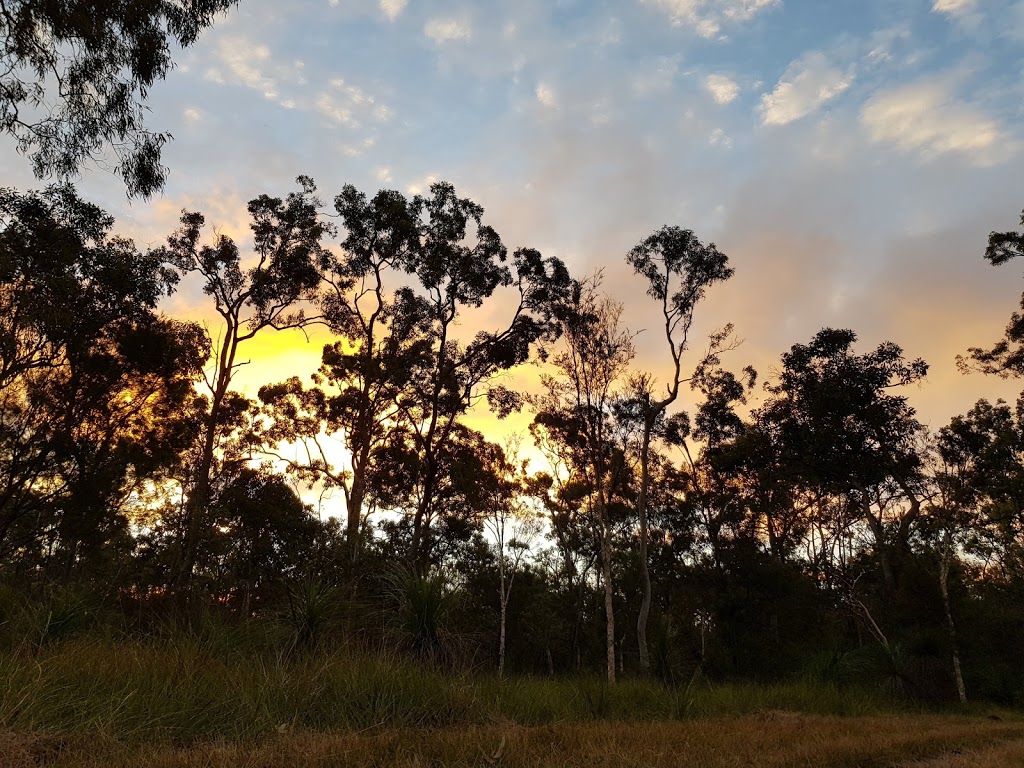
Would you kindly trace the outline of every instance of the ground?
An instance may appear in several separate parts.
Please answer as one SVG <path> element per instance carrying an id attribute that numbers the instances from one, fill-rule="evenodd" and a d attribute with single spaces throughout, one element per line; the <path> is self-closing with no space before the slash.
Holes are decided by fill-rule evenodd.
<path id="1" fill-rule="evenodd" d="M 420 729 L 415 728 L 337 732 L 296 731 L 283 724 L 273 736 L 253 742 L 150 743 L 127 746 L 106 736 L 0 733 L 0 763 L 6 768 L 49 766 L 64 768 L 148 766 L 155 768 L 235 768 L 275 768 L 370 767 L 421 768 L 428 766 L 530 768 L 587 766 L 593 768 L 692 766 L 702 768 L 751 767 L 878 768 L 1018 768 L 1024 764 L 1024 722 L 991 717 L 969 717 L 936 714 L 857 717 L 828 717 L 773 710 L 752 715 L 645 723 L 557 724 L 533 727 L 497 723 L 485 726 Z"/>

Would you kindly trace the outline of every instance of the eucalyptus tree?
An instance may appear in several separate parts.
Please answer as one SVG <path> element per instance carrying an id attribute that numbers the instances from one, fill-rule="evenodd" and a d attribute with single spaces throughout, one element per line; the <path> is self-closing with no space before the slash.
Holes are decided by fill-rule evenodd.
<path id="1" fill-rule="evenodd" d="M 971 348 L 969 352 L 970 360 L 966 361 L 962 358 L 957 358 L 962 368 L 974 367 L 983 372 L 1003 376 L 1024 377 L 1024 295 L 1021 304 L 1022 312 L 1013 312 L 1005 332 L 1004 338 L 995 344 L 991 349 Z M 999 266 L 1024 254 L 1024 232 L 1007 231 L 1009 232 L 991 232 L 984 256 L 987 261 L 994 266 Z M 1021 225 L 1024 225 L 1024 211 L 1021 215 Z"/>
<path id="2" fill-rule="evenodd" d="M 240 403 L 230 388 L 239 367 L 245 363 L 239 357 L 240 347 L 265 331 L 298 328 L 312 322 L 299 304 L 315 298 L 326 257 L 321 241 L 331 228 L 320 218 L 314 185 L 308 177 L 299 177 L 300 190 L 283 199 L 262 195 L 248 203 L 255 254 L 247 261 L 234 241 L 222 233 L 210 244 L 200 244 L 205 219 L 201 213 L 183 212 L 180 229 L 169 237 L 168 245 L 156 252 L 182 272 L 198 274 L 221 322 L 205 377 L 210 399 L 201 424 L 197 461 L 190 482 L 178 565 L 173 576 L 172 587 L 179 590 L 188 587 L 203 531 L 207 509 L 211 502 L 211 484 L 218 449 Z"/>
<path id="3" fill-rule="evenodd" d="M 206 346 L 199 327 L 166 319 L 156 313 L 157 300 L 171 291 L 177 278 L 156 254 L 140 252 L 131 241 L 111 235 L 113 219 L 98 208 L 81 200 L 70 187 L 53 187 L 40 194 L 0 190 L 0 553 L 28 552 L 44 539 L 64 562 L 64 576 L 117 525 L 132 490 L 176 462 L 189 437 L 188 417 L 194 384 Z"/>
<path id="4" fill-rule="evenodd" d="M 137 0 L 133 3 L 98 0 L 55 2 L 47 0 L 1 0 L 0 13 L 0 132 L 13 136 L 19 150 L 29 156 L 35 176 L 73 177 L 85 162 L 107 163 L 106 152 L 113 152 L 115 169 L 126 185 L 129 196 L 148 197 L 162 188 L 168 171 L 161 163 L 161 150 L 171 135 L 147 129 L 145 101 L 151 88 L 172 69 L 171 46 L 189 47 L 220 13 L 236 4 L 238 0 Z"/>
<path id="5" fill-rule="evenodd" d="M 398 192 L 383 190 L 370 199 L 349 184 L 334 200 L 344 233 L 339 254 L 327 253 L 317 300 L 323 322 L 342 339 L 324 347 L 321 368 L 314 378 L 315 386 L 306 390 L 297 376 L 284 383 L 261 388 L 260 397 L 267 406 L 272 423 L 264 437 L 271 442 L 302 441 L 306 448 L 305 459 L 287 459 L 291 469 L 308 480 L 343 489 L 346 507 L 346 535 L 351 560 L 358 560 L 360 528 L 365 516 L 368 494 L 373 491 L 372 470 L 376 451 L 383 447 L 389 424 L 396 415 L 396 400 L 408 378 L 408 372 L 427 344 L 421 325 L 425 319 L 411 312 L 399 312 L 398 281 L 404 277 L 403 269 L 420 240 L 415 207 Z M 339 469 L 320 441 L 322 435 L 339 435 L 348 453 L 351 470 Z"/>
<path id="6" fill-rule="evenodd" d="M 574 281 L 568 297 L 558 308 L 564 340 L 561 351 L 551 359 L 559 374 L 543 377 L 544 393 L 532 400 L 536 413 L 532 430 L 536 440 L 547 440 L 559 446 L 570 475 L 567 491 L 583 502 L 583 510 L 598 546 L 605 615 L 607 670 L 608 681 L 614 684 L 616 677 L 616 646 L 613 572 L 613 524 L 611 513 L 613 502 L 627 482 L 628 469 L 615 418 L 614 407 L 634 352 L 633 335 L 621 325 L 622 305 L 599 291 L 599 278 L 584 282 Z"/>
<path id="7" fill-rule="evenodd" d="M 640 486 L 637 508 L 639 527 L 639 556 L 643 593 L 637 625 L 637 633 L 641 668 L 645 673 L 651 668 L 646 635 L 652 597 L 648 558 L 648 516 L 647 501 L 650 490 L 650 455 L 652 438 L 658 421 L 678 398 L 682 379 L 682 357 L 687 348 L 695 310 L 711 285 L 729 279 L 734 273 L 725 254 L 718 251 L 714 244 L 704 245 L 692 231 L 666 225 L 629 251 L 627 259 L 634 269 L 648 281 L 647 293 L 660 304 L 664 333 L 672 366 L 665 394 L 659 399 L 653 395 L 653 377 L 645 375 L 637 379 L 635 389 L 642 422 L 642 433 L 640 449 Z"/>
<path id="8" fill-rule="evenodd" d="M 326 348 L 314 390 L 304 390 L 297 379 L 282 387 L 266 388 L 261 396 L 285 418 L 277 419 L 279 438 L 311 441 L 316 459 L 304 462 L 304 471 L 343 488 L 347 501 L 347 533 L 353 558 L 357 555 L 360 524 L 370 500 L 410 512 L 409 558 L 424 568 L 430 560 L 430 527 L 442 509 L 439 502 L 445 490 L 444 474 L 463 413 L 485 397 L 502 415 L 519 406 L 519 397 L 496 382 L 497 375 L 527 360 L 535 347 L 557 337 L 554 303 L 569 283 L 568 273 L 559 259 L 544 258 L 533 249 L 519 249 L 510 256 L 497 233 L 483 222 L 483 208 L 472 201 L 458 197 L 450 183 L 436 183 L 427 195 L 410 198 L 386 189 L 370 199 L 350 185 L 334 200 L 344 235 L 340 253 L 325 256 L 322 285 L 317 298 L 323 321 L 342 339 Z M 482 306 L 504 288 L 514 297 L 510 315 L 496 331 L 482 330 L 467 340 L 458 333 L 469 312 Z M 321 431 L 340 435 L 350 455 L 351 470 L 337 470 L 314 442 Z M 323 394 L 326 387 L 336 388 L 337 394 Z M 375 469 L 379 462 L 391 469 Z"/>
<path id="9" fill-rule="evenodd" d="M 494 380 L 501 373 L 528 360 L 536 345 L 552 342 L 560 332 L 555 311 L 571 280 L 562 261 L 526 247 L 515 251 L 510 258 L 496 231 L 482 222 L 483 208 L 469 199 L 459 198 L 450 183 L 435 183 L 427 196 L 416 196 L 411 203 L 417 217 L 417 244 L 402 260 L 402 267 L 417 279 L 416 289 L 404 288 L 395 293 L 394 315 L 413 325 L 416 335 L 406 381 L 396 397 L 397 421 L 404 427 L 417 456 L 417 501 L 412 517 L 411 560 L 425 563 L 427 554 L 423 549 L 440 484 L 444 449 L 462 414 L 483 397 L 502 415 L 519 406 L 520 398 Z M 468 341 L 459 340 L 456 333 L 468 310 L 479 308 L 501 288 L 511 289 L 513 309 L 496 330 L 480 330 Z"/>
<path id="10" fill-rule="evenodd" d="M 488 444 L 481 454 L 485 470 L 479 473 L 477 483 L 480 487 L 482 499 L 482 523 L 493 539 L 493 547 L 497 556 L 499 613 L 498 676 L 504 676 L 506 653 L 508 606 L 513 586 L 534 540 L 541 535 L 540 519 L 527 500 L 526 462 L 518 462 L 517 439 L 508 443 L 505 449 L 495 444 Z"/>
<path id="11" fill-rule="evenodd" d="M 981 399 L 968 413 L 954 417 L 936 436 L 936 450 L 941 462 L 937 476 L 947 514 L 946 525 L 957 535 L 958 543 L 984 562 L 996 564 L 986 576 L 995 581 L 1011 581 L 1024 575 L 1024 430 L 1021 426 L 1022 402 L 1014 409 L 1002 401 L 991 403 Z"/>
<path id="12" fill-rule="evenodd" d="M 922 381 L 928 366 L 922 359 L 905 360 L 900 346 L 886 341 L 872 351 L 858 354 L 853 349 L 857 336 L 852 330 L 823 329 L 807 344 L 796 344 L 783 357 L 778 382 L 767 387 L 773 397 L 761 409 L 760 416 L 773 423 L 788 454 L 796 460 L 802 478 L 824 491 L 840 492 L 856 504 L 874 539 L 877 557 L 889 590 L 897 589 L 901 564 L 909 551 L 910 537 L 925 498 L 920 439 L 923 430 L 905 396 L 892 391 Z"/>

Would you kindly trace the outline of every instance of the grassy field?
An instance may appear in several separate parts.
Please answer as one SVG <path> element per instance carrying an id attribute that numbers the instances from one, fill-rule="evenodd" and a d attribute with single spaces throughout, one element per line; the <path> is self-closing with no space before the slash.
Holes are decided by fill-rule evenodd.
<path id="1" fill-rule="evenodd" d="M 0 766 L 268 766 L 902 766 L 945 768 L 1024 765 L 1024 718 L 983 708 L 962 712 L 927 712 L 890 699 L 877 688 L 838 688 L 809 680 L 771 686 L 697 684 L 676 690 L 651 682 L 628 680 L 610 688 L 598 680 L 498 679 L 484 675 L 439 673 L 392 656 L 338 652 L 286 655 L 192 638 L 168 641 L 81 639 L 0 652 Z"/>
<path id="2" fill-rule="evenodd" d="M 649 723 L 555 724 L 531 727 L 504 725 L 426 729 L 383 729 L 372 732 L 319 733 L 307 731 L 278 733 L 249 743 L 202 742 L 181 746 L 166 743 L 129 745 L 103 737 L 0 733 L 0 750 L 5 768 L 51 765 L 73 768 L 144 765 L 159 768 L 211 768 L 243 766 L 250 768 L 360 766 L 410 768 L 428 766 L 505 766 L 509 768 L 545 767 L 692 766 L 706 768 L 747 766 L 843 768 L 897 766 L 912 768 L 1017 768 L 1024 763 L 1024 727 L 1020 723 L 994 722 L 986 719 L 936 715 L 910 715 L 837 718 L 782 712 L 768 712 L 749 716 Z"/>

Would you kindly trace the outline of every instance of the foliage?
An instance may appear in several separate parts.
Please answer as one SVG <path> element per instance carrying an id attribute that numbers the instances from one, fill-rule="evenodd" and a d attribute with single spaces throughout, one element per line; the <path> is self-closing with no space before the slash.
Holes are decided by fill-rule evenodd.
<path id="1" fill-rule="evenodd" d="M 476 711 L 521 720 L 692 715 L 734 685 L 805 686 L 839 700 L 855 688 L 928 704 L 977 697 L 1009 704 L 1024 702 L 1020 633 L 1024 627 L 1024 443 L 1020 405 L 983 401 L 932 434 L 919 422 L 906 393 L 928 370 L 891 341 L 862 350 L 852 329 L 825 329 L 786 351 L 756 400 L 754 369 L 726 366 L 738 345 L 730 325 L 712 334 L 685 379 L 681 369 L 695 308 L 710 287 L 732 275 L 726 256 L 685 230 L 667 226 L 642 242 L 628 257 L 661 307 L 676 375 L 659 401 L 650 376 L 634 371 L 634 335 L 622 325 L 622 303 L 602 291 L 599 277 L 573 281 L 561 262 L 525 248 L 510 254 L 477 205 L 441 183 L 420 197 L 342 189 L 329 220 L 309 179 L 300 177 L 298 190 L 283 198 L 262 195 L 251 201 L 252 250 L 220 234 L 204 239 L 205 217 L 187 211 L 166 246 L 144 253 L 114 233 L 111 219 L 64 187 L 0 198 L 0 648 L 47 658 L 59 647 L 124 641 L 132 654 L 183 648 L 233 675 L 234 654 L 261 666 L 267 686 L 285 697 L 354 695 L 366 705 L 359 715 L 299 714 L 248 691 L 247 714 L 270 729 L 269 710 L 306 724 L 351 722 L 365 728 L 397 709 L 392 691 L 424 706 L 395 723 L 454 723 Z M 257 403 L 236 390 L 236 372 L 256 335 L 315 323 L 332 333 L 316 373 L 265 385 Z M 547 464 L 539 467 L 469 425 L 485 401 L 499 419 L 527 403 L 533 411 L 530 434 Z M 389 679 L 347 689 L 340 659 L 365 658 L 381 664 L 422 664 L 411 676 L 445 688 L 428 718 L 426 699 Z M 212 332 L 160 316 L 159 303 L 186 274 L 201 284 L 220 323 Z M 508 388 L 507 371 L 540 362 L 541 392 L 528 396 Z M 306 500 L 335 491 L 344 498 L 341 520 Z M 515 683 L 460 687 L 468 674 L 493 671 Z M 229 707 L 196 684 L 189 694 L 196 706 Z M 226 714 L 214 733 L 252 734 Z M 688 411 L 667 412 L 688 383 Z M 288 674 L 308 675 L 308 688 L 280 682 Z M 484 315 L 497 329 L 467 332 Z M 321 663 L 320 684 L 303 663 Z M 616 690 L 590 679 L 601 671 Z"/>
<path id="2" fill-rule="evenodd" d="M 148 0 L 144 2 L 122 3 L 94 0 L 55 3 L 48 0 L 6 0 L 0 7 L 0 60 L 4 73 L 0 82 L 0 131 L 14 137 L 21 152 L 28 154 L 37 178 L 55 175 L 63 179 L 72 178 L 87 161 L 105 162 L 104 151 L 112 151 L 116 159 L 116 171 L 125 182 L 129 196 L 149 197 L 164 186 L 167 170 L 161 163 L 161 150 L 171 135 L 149 130 L 145 124 L 145 101 L 150 89 L 172 69 L 171 46 L 189 47 L 218 14 L 236 4 L 238 0 Z"/>

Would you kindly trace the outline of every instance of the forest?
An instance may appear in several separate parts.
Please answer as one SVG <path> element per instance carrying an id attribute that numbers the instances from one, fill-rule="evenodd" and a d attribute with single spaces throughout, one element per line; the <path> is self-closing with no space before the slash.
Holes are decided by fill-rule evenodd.
<path id="1" fill-rule="evenodd" d="M 908 359 L 894 341 L 864 350 L 853 330 L 827 328 L 790 348 L 765 384 L 749 366 L 736 373 L 743 349 L 731 326 L 697 340 L 690 332 L 708 290 L 734 274 L 726 254 L 682 228 L 666 225 L 625 254 L 660 313 L 668 382 L 633 366 L 633 335 L 620 324 L 621 305 L 595 274 L 574 279 L 560 261 L 525 247 L 510 252 L 477 204 L 439 182 L 423 197 L 343 188 L 328 219 L 311 179 L 285 197 L 258 196 L 249 203 L 254 251 L 207 230 L 202 213 L 186 212 L 165 246 L 144 251 L 115 233 L 115 222 L 68 187 L 2 194 L 3 309 L 0 546 L 8 611 L 20 593 L 60 604 L 43 631 L 48 636 L 85 619 L 90 598 L 114 610 L 137 632 L 178 611 L 210 611 L 235 623 L 281 619 L 293 625 L 295 647 L 345 638 L 370 648 L 393 642 L 433 664 L 493 666 L 499 674 L 647 676 L 682 686 L 699 674 L 713 679 L 780 680 L 809 669 L 835 682 L 873 672 L 907 696 L 932 700 L 973 697 L 1017 705 L 1024 692 L 1019 650 L 1024 436 L 1019 405 L 983 400 L 932 434 L 917 421 L 905 393 L 928 373 L 926 361 Z M 265 384 L 250 398 L 231 386 L 256 335 L 317 324 L 331 329 L 319 369 Z M 1015 312 L 1002 342 L 965 351 L 960 365 L 1006 376 L 1021 372 L 1021 316 Z M 501 415 L 525 408 L 532 416 L 528 437 L 500 445 L 464 424 L 468 410 L 485 405 Z M 161 314 L 159 301 L 189 279 L 199 280 L 218 321 L 205 327 Z M 459 319 L 503 291 L 514 295 L 497 329 L 466 335 Z M 1022 235 L 993 232 L 985 257 L 995 265 L 1021 254 Z M 505 387 L 506 371 L 523 364 L 538 367 L 540 387 L 524 394 Z M 317 514 L 303 498 L 332 490 L 337 514 Z M 756 409 L 744 407 L 755 386 L 767 393 Z M 524 460 L 527 438 L 544 461 Z"/>
<path id="2" fill-rule="evenodd" d="M 148 206 L 168 183 L 160 152 L 171 136 L 148 129 L 148 91 L 212 22 L 237 4 L 228 0 L 113 5 L 0 0 L 0 132 L 28 158 L 39 189 L 0 188 L 0 763 L 18 765 L 341 765 L 569 765 L 703 765 L 905 765 L 970 766 L 981 748 L 992 767 L 1016 764 L 1024 737 L 1024 394 L 1017 403 L 983 398 L 939 428 L 928 428 L 910 403 L 930 364 L 903 352 L 899 326 L 879 345 L 860 342 L 857 328 L 827 327 L 798 339 L 768 368 L 748 365 L 741 324 L 709 330 L 701 318 L 738 266 L 685 220 L 640 233 L 621 259 L 647 292 L 626 296 L 604 269 L 574 270 L 561 258 L 502 238 L 484 206 L 437 179 L 417 191 L 342 185 L 321 191 L 310 175 L 247 202 L 247 233 L 232 236 L 215 214 L 187 208 L 158 242 L 141 245 L 71 181 L 101 154 L 130 199 Z M 983 390 L 988 377 L 1024 380 L 1024 296 L 1004 331 L 962 350 L 956 365 Z M 242 373 L 281 332 L 300 332 L 322 349 L 318 367 L 243 386 Z M 1024 257 L 1024 231 L 994 231 L 965 256 L 981 271 Z M 629 328 L 624 307 L 644 301 L 655 324 Z M 170 311 L 180 294 L 203 297 L 199 318 Z M 514 415 L 528 419 L 524 433 L 478 428 Z M 636 353 L 641 334 L 659 362 Z"/>

